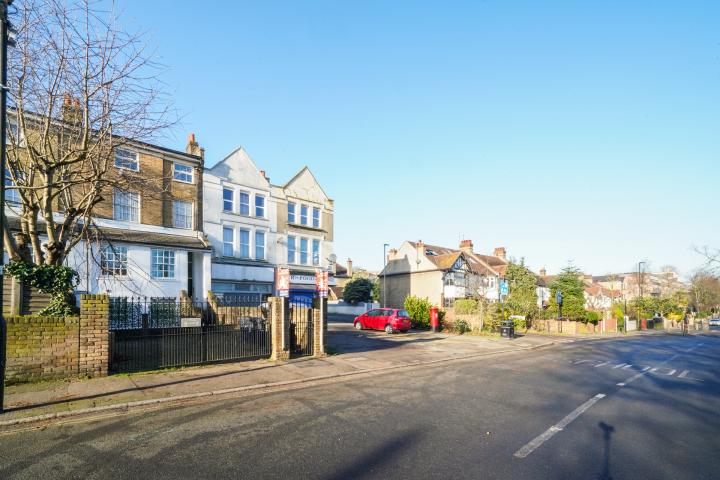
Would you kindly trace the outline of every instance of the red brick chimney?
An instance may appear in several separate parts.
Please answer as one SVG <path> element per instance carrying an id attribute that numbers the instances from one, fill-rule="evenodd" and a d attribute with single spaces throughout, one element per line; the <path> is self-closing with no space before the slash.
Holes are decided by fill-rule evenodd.
<path id="1" fill-rule="evenodd" d="M 504 260 L 506 259 L 506 251 L 505 247 L 495 247 L 493 255 L 500 258 Z"/>
<path id="2" fill-rule="evenodd" d="M 468 239 L 465 239 L 460 241 L 460 250 L 464 252 L 471 253 L 473 253 L 473 245 L 472 240 Z"/>
<path id="3" fill-rule="evenodd" d="M 353 275 L 353 261 L 349 258 L 348 257 L 347 264 L 347 275 L 348 277 L 352 277 Z"/>
<path id="4" fill-rule="evenodd" d="M 204 149 L 200 147 L 197 141 L 194 133 L 190 133 L 188 136 L 188 142 L 186 148 L 186 153 L 191 155 L 198 156 L 204 159 Z"/>

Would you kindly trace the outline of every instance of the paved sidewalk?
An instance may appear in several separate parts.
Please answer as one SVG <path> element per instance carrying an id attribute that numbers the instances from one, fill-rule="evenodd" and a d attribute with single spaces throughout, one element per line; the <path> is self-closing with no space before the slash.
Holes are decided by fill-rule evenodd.
<path id="1" fill-rule="evenodd" d="M 169 398 L 179 400 L 206 392 L 215 392 L 233 389 L 292 386 L 319 379 L 327 380 L 332 378 L 415 365 L 511 351 L 518 351 L 552 344 L 554 339 L 545 337 L 522 337 L 510 341 L 494 337 L 460 336 L 422 332 L 388 335 L 383 332 L 355 331 L 350 324 L 331 323 L 328 339 L 331 355 L 321 358 L 303 358 L 282 362 L 266 360 L 250 361 L 126 375 L 117 375 L 95 379 L 78 379 L 11 386 L 6 388 L 5 413 L 0 418 L 0 424 L 28 417 L 64 415 L 78 410 Z"/>

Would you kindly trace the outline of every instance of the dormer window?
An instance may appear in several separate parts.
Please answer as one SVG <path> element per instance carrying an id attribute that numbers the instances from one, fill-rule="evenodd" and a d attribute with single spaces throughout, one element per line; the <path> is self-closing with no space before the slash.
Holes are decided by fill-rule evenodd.
<path id="1" fill-rule="evenodd" d="M 122 148 L 115 148 L 115 159 L 114 163 L 115 167 L 120 168 L 126 169 L 134 171 L 139 171 L 139 154 L 131 150 L 126 149 Z"/>
<path id="2" fill-rule="evenodd" d="M 426 249 L 425 252 L 425 254 L 430 256 L 434 256 L 437 254 L 431 249 Z"/>

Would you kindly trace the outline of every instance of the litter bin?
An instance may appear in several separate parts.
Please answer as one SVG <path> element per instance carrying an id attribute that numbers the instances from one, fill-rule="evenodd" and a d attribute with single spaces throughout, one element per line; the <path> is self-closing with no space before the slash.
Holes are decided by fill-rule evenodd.
<path id="1" fill-rule="evenodd" d="M 501 337 L 504 337 L 510 339 L 514 337 L 514 325 L 513 321 L 507 320 L 501 322 Z"/>

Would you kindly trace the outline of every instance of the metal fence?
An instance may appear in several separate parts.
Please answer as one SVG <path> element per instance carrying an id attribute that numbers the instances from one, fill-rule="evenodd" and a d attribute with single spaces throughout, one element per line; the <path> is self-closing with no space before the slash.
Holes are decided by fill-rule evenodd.
<path id="1" fill-rule="evenodd" d="M 290 302 L 290 346 L 291 354 L 296 356 L 313 355 L 313 322 L 312 320 L 313 310 L 306 300 L 296 301 Z"/>
<path id="2" fill-rule="evenodd" d="M 235 360 L 265 357 L 271 355 L 271 340 L 268 307 L 264 298 L 254 296 L 246 298 L 219 299 L 211 302 L 196 302 L 165 298 L 135 298 L 115 297 L 110 299 L 110 346 L 111 354 L 110 371 L 115 372 L 131 372 Z"/>

